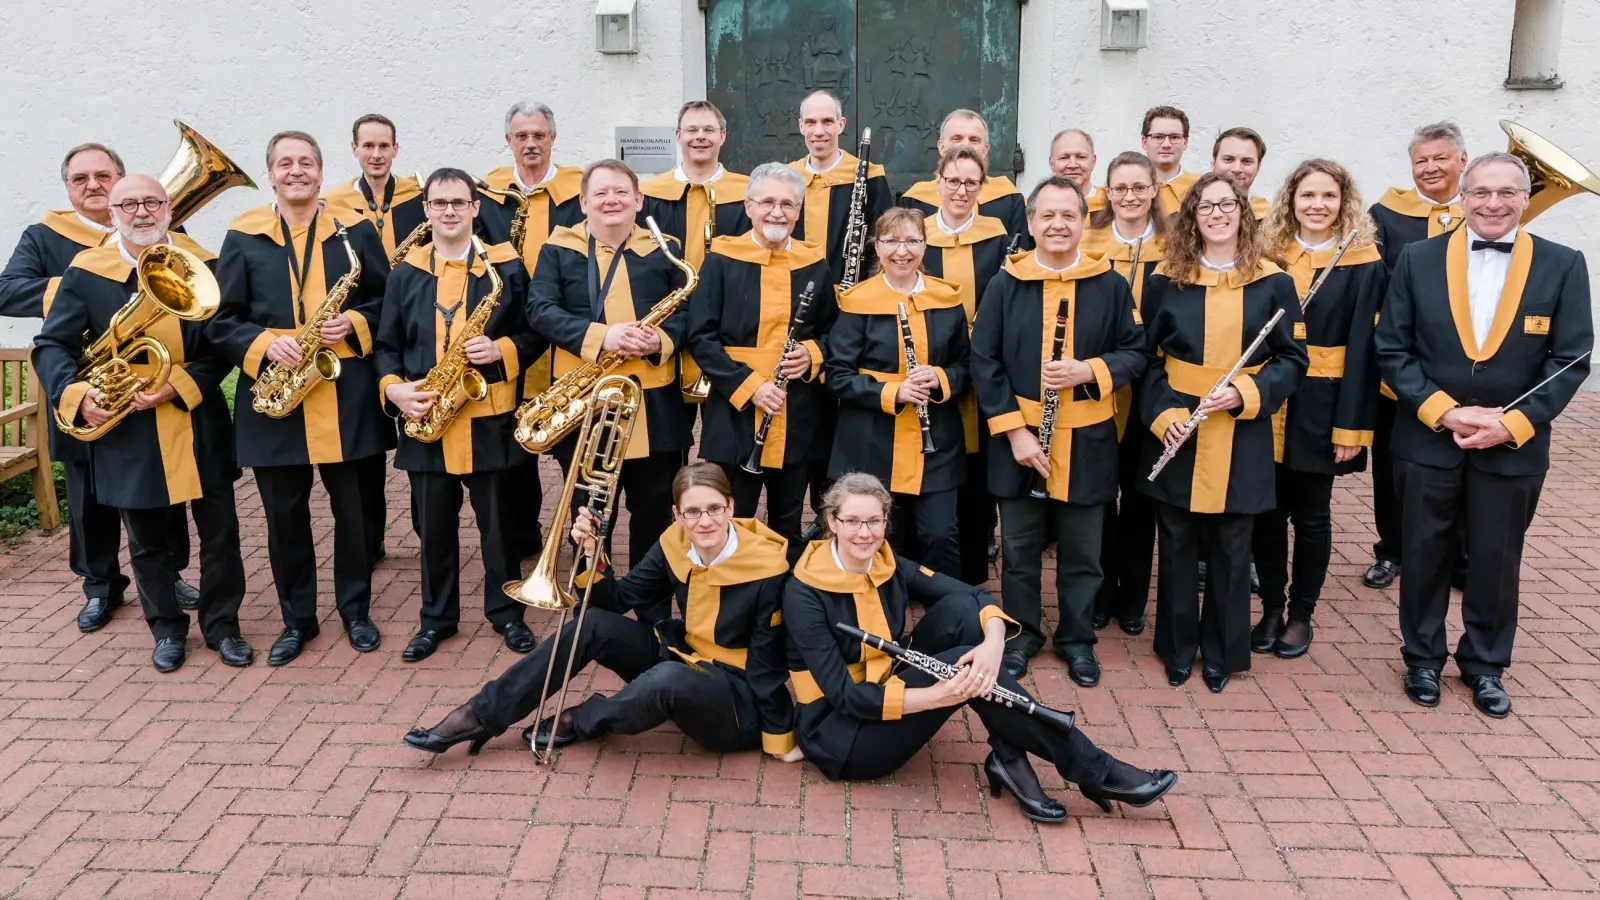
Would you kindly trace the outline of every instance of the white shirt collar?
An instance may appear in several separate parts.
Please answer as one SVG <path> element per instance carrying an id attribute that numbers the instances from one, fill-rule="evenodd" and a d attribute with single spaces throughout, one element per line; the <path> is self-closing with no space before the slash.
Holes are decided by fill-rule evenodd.
<path id="1" fill-rule="evenodd" d="M 546 171 L 545 175 L 535 184 L 529 185 L 522 181 L 520 169 L 513 164 L 513 180 L 525 193 L 533 188 L 546 184 L 553 180 L 559 169 L 558 165 L 552 160 Z"/>
<path id="2" fill-rule="evenodd" d="M 1180 167 L 1175 175 L 1168 179 L 1159 182 L 1162 185 L 1167 185 L 1172 183 L 1186 174 L 1186 172 Z"/>
<path id="3" fill-rule="evenodd" d="M 109 242 L 118 247 L 120 255 L 124 261 L 131 265 L 137 265 L 138 258 L 130 255 L 125 245 L 122 241 L 120 232 L 115 234 L 111 237 Z M 170 232 L 164 239 L 163 244 L 171 246 L 173 242 Z"/>
<path id="4" fill-rule="evenodd" d="M 837 538 L 833 538 L 829 543 L 833 559 L 836 565 L 840 570 L 848 572 L 843 562 L 838 549 Z M 870 573 L 872 566 L 871 560 L 869 562 L 868 573 Z M 851 573 L 855 575 L 860 573 Z"/>
<path id="5" fill-rule="evenodd" d="M 471 241 L 469 240 L 462 254 L 458 256 L 447 256 L 439 251 L 437 244 L 433 245 L 433 249 L 436 256 L 439 260 L 447 262 L 452 261 L 465 261 L 470 259 L 473 253 L 473 247 Z"/>
<path id="6" fill-rule="evenodd" d="M 673 173 L 676 180 L 681 183 L 688 183 L 689 180 L 681 164 L 674 169 Z M 715 173 L 703 183 L 711 183 L 719 181 L 725 173 L 725 168 L 720 162 Z"/>
<path id="7" fill-rule="evenodd" d="M 1469 309 L 1476 339 L 1481 348 L 1492 329 L 1511 264 L 1511 254 L 1491 249 L 1471 250 L 1471 241 L 1487 240 L 1468 228 L 1467 233 L 1469 244 L 1467 282 Z M 1514 228 L 1496 242 L 1514 242 L 1520 229 Z"/>
<path id="8" fill-rule="evenodd" d="M 966 222 L 958 226 L 951 227 L 943 215 L 942 207 L 936 211 L 936 224 L 944 233 L 952 235 L 959 235 L 970 229 L 975 223 L 978 216 L 978 211 L 975 205 Z"/>
<path id="9" fill-rule="evenodd" d="M 1124 238 L 1118 229 L 1118 222 L 1114 218 L 1111 227 L 1111 233 L 1114 239 L 1120 244 L 1131 245 L 1141 241 L 1148 241 L 1154 237 L 1155 229 L 1153 219 L 1147 223 L 1146 229 L 1139 235 L 1132 238 Z"/>
<path id="10" fill-rule="evenodd" d="M 111 233 L 116 231 L 115 226 L 106 226 L 84 216 L 80 213 L 74 210 L 74 215 L 86 226 L 100 233 Z"/>
<path id="11" fill-rule="evenodd" d="M 1332 249 L 1337 246 L 1337 240 L 1336 236 L 1331 236 L 1323 242 L 1316 245 L 1312 245 L 1306 242 L 1297 231 L 1294 239 L 1304 252 L 1317 252 Z"/>
<path id="12" fill-rule="evenodd" d="M 750 235 L 754 243 L 763 250 L 771 249 L 763 245 L 760 240 L 756 235 L 756 230 L 752 228 Z M 793 239 L 792 236 L 785 239 L 783 245 L 775 250 L 787 251 L 792 248 Z"/>
<path id="13" fill-rule="evenodd" d="M 1461 197 L 1459 191 L 1453 196 L 1447 200 L 1442 202 L 1436 201 L 1421 192 L 1421 188 L 1415 188 L 1415 192 L 1418 199 L 1424 202 L 1437 206 L 1447 207 L 1461 204 Z"/>
<path id="14" fill-rule="evenodd" d="M 1222 264 L 1215 264 L 1210 261 L 1202 254 L 1200 257 L 1200 262 L 1203 267 L 1216 271 L 1232 271 L 1236 266 L 1236 261 L 1232 261 Z"/>
<path id="15" fill-rule="evenodd" d="M 819 170 L 813 166 L 812 158 L 808 155 L 806 163 L 806 169 L 813 174 L 822 174 L 838 166 L 845 154 L 843 149 L 839 148 L 836 152 L 836 156 L 826 169 Z"/>
<path id="16" fill-rule="evenodd" d="M 728 539 L 719 555 L 709 563 L 702 562 L 701 557 L 697 549 L 691 543 L 687 555 L 692 565 L 703 567 L 713 566 L 729 558 L 736 552 L 738 544 L 737 532 L 730 520 L 728 528 Z"/>
<path id="17" fill-rule="evenodd" d="M 1519 233 L 1520 227 L 1513 227 L 1507 234 L 1495 240 L 1496 243 L 1513 243 L 1516 239 Z M 1472 241 L 1487 240 L 1478 234 L 1469 227 L 1465 226 L 1467 231 L 1469 242 L 1469 249 Z M 1499 251 L 1485 249 L 1471 252 L 1488 253 L 1499 253 Z"/>
<path id="18" fill-rule="evenodd" d="M 926 287 L 925 279 L 922 273 L 918 271 L 916 283 L 913 288 L 906 296 L 918 294 L 924 291 Z M 884 279 L 885 283 L 890 289 L 898 291 L 889 281 L 885 272 Z"/>
<path id="19" fill-rule="evenodd" d="M 1073 261 L 1067 266 L 1063 268 L 1054 268 L 1043 263 L 1035 251 L 1034 261 L 1039 267 L 1048 271 L 1058 272 L 1062 272 L 1070 270 L 1074 268 L 1081 262 L 1082 256 L 1081 251 L 1075 253 Z"/>

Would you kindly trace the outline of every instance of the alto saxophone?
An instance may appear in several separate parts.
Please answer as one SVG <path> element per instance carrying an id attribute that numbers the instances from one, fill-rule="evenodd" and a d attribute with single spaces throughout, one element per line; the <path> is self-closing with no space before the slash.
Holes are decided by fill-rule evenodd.
<path id="1" fill-rule="evenodd" d="M 619 353 L 602 350 L 595 361 L 583 363 L 562 376 L 543 393 L 523 403 L 516 411 L 517 423 L 513 438 L 531 454 L 549 451 L 583 422 L 596 384 L 627 362 Z M 646 330 L 657 328 L 675 313 L 695 289 L 698 279 L 696 268 L 672 254 L 666 240 L 653 218 L 646 216 L 645 222 L 662 253 L 686 275 L 685 285 L 663 297 L 636 325 Z"/>
<path id="2" fill-rule="evenodd" d="M 305 321 L 294 337 L 300 356 L 299 362 L 290 367 L 270 361 L 261 371 L 252 388 L 252 407 L 256 413 L 279 419 L 285 418 L 297 408 L 320 381 L 334 382 L 338 379 L 342 364 L 333 348 L 322 345 L 321 332 L 323 325 L 339 314 L 362 273 L 362 266 L 350 242 L 345 228 L 334 219 L 335 227 L 349 260 L 349 270 L 336 282 L 314 314 Z"/>
<path id="3" fill-rule="evenodd" d="M 871 128 L 862 128 L 858 150 L 858 161 L 855 181 L 852 191 L 846 232 L 843 243 L 844 267 L 842 278 L 838 286 L 842 290 L 853 286 L 858 282 L 864 257 L 869 224 L 866 220 L 866 208 L 870 150 Z"/>
<path id="4" fill-rule="evenodd" d="M 477 179 L 474 184 L 479 191 L 506 200 L 515 200 L 518 205 L 510 223 L 508 241 L 520 257 L 526 233 L 526 223 L 534 195 L 520 189 L 514 181 L 503 190 L 493 188 L 481 179 Z"/>
<path id="5" fill-rule="evenodd" d="M 431 236 L 431 222 L 425 221 L 418 225 L 398 244 L 388 260 L 391 269 L 399 265 L 412 249 L 428 241 Z"/>
<path id="6" fill-rule="evenodd" d="M 489 395 L 489 386 L 483 375 L 467 360 L 466 343 L 484 334 L 489 319 L 498 304 L 504 282 L 488 257 L 482 242 L 474 235 L 471 242 L 478 257 L 485 265 L 491 288 L 474 309 L 459 334 L 450 343 L 444 354 L 419 385 L 417 390 L 437 392 L 437 398 L 420 419 L 407 419 L 404 425 L 405 435 L 426 444 L 440 440 L 468 401 L 481 401 Z"/>

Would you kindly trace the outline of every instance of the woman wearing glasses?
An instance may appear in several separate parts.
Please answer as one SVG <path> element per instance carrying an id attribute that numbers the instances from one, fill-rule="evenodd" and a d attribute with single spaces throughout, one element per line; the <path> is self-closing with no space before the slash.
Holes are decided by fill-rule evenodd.
<path id="1" fill-rule="evenodd" d="M 989 282 L 1005 262 L 1004 254 L 1014 237 L 1007 234 L 1006 225 L 1000 219 L 980 214 L 978 197 L 988 180 L 986 158 L 970 147 L 958 144 L 941 155 L 934 181 L 942 204 L 924 222 L 925 249 L 924 270 L 957 285 L 969 325 L 976 320 L 977 307 Z M 966 525 L 959 536 L 960 576 L 970 583 L 980 584 L 988 580 L 989 547 L 994 533 L 995 504 L 987 488 L 985 444 L 988 440 L 977 412 L 975 395 L 969 392 L 960 399 L 967 450 L 967 479 L 957 497 L 958 516 Z"/>
<path id="2" fill-rule="evenodd" d="M 878 274 L 839 294 L 840 314 L 828 338 L 827 381 L 840 400 L 829 470 L 830 478 L 854 471 L 871 473 L 900 495 L 890 536 L 898 550 L 949 576 L 961 572 L 957 495 L 967 473 L 966 429 L 956 400 L 969 389 L 969 324 L 958 284 L 923 272 L 926 243 L 923 213 L 896 206 L 875 223 Z"/>
<path id="3" fill-rule="evenodd" d="M 1294 338 L 1302 326 L 1292 278 L 1264 257 L 1248 201 L 1227 175 L 1202 175 L 1176 214 L 1164 264 L 1150 279 L 1143 315 L 1150 353 L 1157 359 L 1145 375 L 1139 398 L 1140 418 L 1156 439 L 1144 444 L 1136 486 L 1156 502 L 1160 553 L 1154 646 L 1174 687 L 1190 678 L 1197 649 L 1203 657 L 1205 682 L 1212 692 L 1222 692 L 1232 674 L 1250 669 L 1249 568 L 1253 517 L 1275 507 L 1271 415 L 1298 386 L 1307 367 L 1306 351 Z M 1217 387 L 1270 319 L 1280 310 L 1284 313 L 1261 346 L 1229 382 Z M 1176 454 L 1153 481 L 1147 478 L 1166 446 Z M 1197 582 L 1202 552 L 1209 568 L 1203 608 Z M 1196 427 L 1188 423 L 1196 410 L 1205 416 Z"/>
<path id="4" fill-rule="evenodd" d="M 1120 497 L 1115 515 L 1105 517 L 1101 561 L 1105 577 L 1096 600 L 1093 624 L 1098 631 L 1115 618 L 1124 632 L 1135 636 L 1144 630 L 1156 528 L 1154 506 L 1134 485 L 1146 475 L 1137 465 L 1145 438 L 1141 427 L 1127 427 L 1135 404 L 1135 384 L 1116 391 L 1115 412 L 1119 438 Z M 1103 258 L 1130 283 L 1135 307 L 1135 322 L 1141 322 L 1146 283 L 1164 258 L 1170 218 L 1156 210 L 1157 173 L 1154 164 L 1141 152 L 1124 152 L 1113 159 L 1107 169 L 1107 205 L 1091 214 L 1081 250 L 1086 256 Z"/>
<path id="5" fill-rule="evenodd" d="M 789 666 L 797 700 L 796 741 L 805 754 L 830 780 L 877 779 L 893 773 L 927 745 L 958 709 L 969 705 L 984 724 L 992 750 L 983 767 L 993 794 L 1006 790 L 1016 797 L 1024 815 L 1038 822 L 1062 822 L 1068 814 L 1061 804 L 1045 795 L 1027 758 L 1029 752 L 1051 762 L 1065 780 L 1077 784 L 1085 796 L 1109 812 L 1112 800 L 1142 807 L 1156 801 L 1177 782 L 1174 772 L 1144 770 L 1114 759 L 1075 728 L 1064 734 L 1018 710 L 981 699 L 997 684 L 1013 692 L 1026 693 L 1000 666 L 1009 620 L 989 592 L 936 573 L 890 550 L 883 538 L 894 500 L 878 479 L 862 472 L 843 475 L 828 490 L 823 507 L 827 538 L 808 545 L 786 589 L 783 604 Z M 940 682 L 917 668 L 893 672 L 892 658 L 836 631 L 834 623 L 844 623 L 940 659 L 959 668 L 954 679 Z M 907 608 L 913 600 L 928 607 L 915 628 L 910 627 Z"/>
<path id="6" fill-rule="evenodd" d="M 1374 342 L 1375 319 L 1388 281 L 1373 235 L 1375 229 L 1351 176 L 1340 164 L 1313 158 L 1300 164 L 1284 183 L 1264 224 L 1264 243 L 1292 277 L 1303 308 L 1304 325 L 1294 336 L 1305 341 L 1309 364 L 1304 382 L 1272 420 L 1277 441 L 1276 506 L 1256 519 L 1253 538 L 1254 557 L 1259 573 L 1263 612 L 1251 635 L 1251 650 L 1293 659 L 1307 653 L 1313 637 L 1312 618 L 1326 575 L 1332 548 L 1331 497 L 1335 477 L 1364 470 L 1373 437 L 1378 389 Z M 1313 283 L 1332 262 L 1341 242 L 1354 231 L 1355 238 L 1313 298 L 1307 295 Z M 1294 523 L 1293 575 L 1290 579 L 1288 525 Z"/>
<path id="7" fill-rule="evenodd" d="M 523 741 L 535 740 L 539 752 L 552 745 L 557 748 L 609 734 L 638 734 L 671 720 L 697 745 L 717 753 L 761 748 L 786 762 L 800 759 L 792 734 L 792 703 L 786 685 L 780 606 L 788 569 L 784 540 L 757 520 L 732 518 L 733 492 L 721 468 L 699 460 L 680 469 L 671 484 L 673 524 L 627 575 L 613 579 L 602 569 L 595 591 L 610 591 L 618 608 L 635 611 L 635 619 L 596 604 L 587 611 L 581 636 L 575 619 L 430 729 L 414 729 L 404 737 L 408 745 L 436 754 L 468 741 L 470 754 L 532 713 L 559 689 L 575 639 L 578 645 L 572 675 L 594 661 L 628 683 L 610 697 L 597 695 L 523 730 Z M 572 524 L 572 540 L 592 552 L 598 528 L 586 509 Z M 540 694 L 548 678 L 549 694 Z"/>

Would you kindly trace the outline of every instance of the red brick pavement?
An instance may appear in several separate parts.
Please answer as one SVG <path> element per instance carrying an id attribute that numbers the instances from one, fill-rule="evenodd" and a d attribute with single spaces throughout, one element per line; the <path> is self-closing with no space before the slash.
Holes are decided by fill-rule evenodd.
<path id="1" fill-rule="evenodd" d="M 1365 481 L 1346 478 L 1336 494 L 1336 555 L 1311 655 L 1295 662 L 1257 657 L 1255 671 L 1215 697 L 1198 684 L 1169 689 L 1145 637 L 1103 632 L 1104 685 L 1077 691 L 1052 658 L 1040 658 L 1030 682 L 1048 702 L 1075 709 L 1093 738 L 1132 762 L 1181 770 L 1180 787 L 1160 805 L 1105 816 L 1072 793 L 1068 825 L 1038 828 L 982 790 L 976 767 L 985 753 L 975 716 L 959 716 L 891 782 L 842 785 L 756 754 L 706 755 L 671 730 L 568 749 L 551 772 L 538 768 L 509 733 L 473 759 L 458 751 L 434 760 L 400 744 L 407 728 L 434 721 L 513 659 L 489 628 L 473 620 L 430 661 L 408 666 L 397 657 L 416 621 L 418 570 L 400 476 L 393 477 L 387 559 L 376 575 L 375 617 L 386 632 L 383 651 L 362 657 L 347 647 L 334 620 L 299 661 L 285 668 L 226 669 L 192 637 L 190 663 L 167 677 L 149 667 L 150 636 L 131 608 L 98 635 L 78 635 L 72 621 L 82 598 L 66 572 L 64 535 L 35 540 L 0 558 L 0 893 L 19 898 L 556 897 L 1096 897 L 1112 900 L 1274 900 L 1278 897 L 1545 900 L 1596 892 L 1600 852 L 1600 594 L 1592 585 L 1600 552 L 1600 491 L 1593 468 L 1600 431 L 1600 395 L 1581 397 L 1558 429 L 1556 465 L 1528 543 L 1517 664 L 1507 678 L 1518 712 L 1499 723 L 1475 714 L 1463 686 L 1450 679 L 1441 709 L 1415 708 L 1400 691 L 1394 595 L 1359 585 L 1371 541 Z M 248 480 L 239 489 L 251 590 L 244 611 L 244 634 L 263 652 L 278 629 L 259 501 Z M 463 593 L 474 596 L 482 573 L 473 552 Z M 330 524 L 323 509 L 317 540 L 326 554 Z M 552 617 L 535 614 L 535 631 L 548 633 Z"/>

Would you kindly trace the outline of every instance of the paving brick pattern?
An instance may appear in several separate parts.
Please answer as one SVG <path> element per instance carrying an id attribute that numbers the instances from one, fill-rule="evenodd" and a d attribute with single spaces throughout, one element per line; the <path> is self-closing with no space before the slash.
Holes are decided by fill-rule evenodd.
<path id="1" fill-rule="evenodd" d="M 1600 560 L 1600 396 L 1584 395 L 1558 426 L 1555 465 L 1527 546 L 1517 664 L 1506 678 L 1518 711 L 1498 723 L 1474 713 L 1467 690 L 1450 677 L 1439 710 L 1418 709 L 1401 694 L 1394 594 L 1360 585 L 1372 538 L 1365 477 L 1342 480 L 1335 496 L 1336 552 L 1311 654 L 1294 662 L 1257 657 L 1254 671 L 1214 697 L 1198 681 L 1169 689 L 1145 636 L 1102 632 L 1103 686 L 1078 691 L 1052 657 L 1041 657 L 1028 681 L 1048 703 L 1075 709 L 1095 740 L 1132 762 L 1181 771 L 1181 785 L 1160 805 L 1106 816 L 1042 772 L 1073 815 L 1065 826 L 1036 826 L 980 788 L 981 724 L 962 714 L 891 781 L 832 785 L 807 765 L 788 765 L 751 753 L 717 756 L 700 752 L 673 729 L 570 748 L 546 771 L 507 733 L 474 759 L 459 749 L 435 760 L 400 744 L 407 728 L 433 722 L 514 659 L 469 607 L 464 634 L 418 666 L 398 659 L 417 619 L 419 573 L 400 474 L 392 477 L 387 559 L 376 574 L 374 610 L 386 643 L 370 656 L 351 651 L 332 617 L 302 659 L 285 668 L 227 669 L 192 635 L 190 663 L 167 677 L 149 667 L 150 635 L 130 607 L 100 634 L 79 635 L 72 624 L 82 598 L 66 571 L 66 537 L 35 538 L 0 559 L 0 897 L 217 898 L 791 898 L 799 896 L 1213 900 L 1388 900 L 1556 900 L 1600 890 L 1600 594 L 1593 585 Z M 262 655 L 278 629 L 259 500 L 248 478 L 238 486 L 250 585 L 243 630 Z M 477 597 L 483 572 L 473 551 L 464 576 L 466 597 Z M 319 553 L 329 553 L 331 524 L 323 504 L 316 519 Z M 578 688 L 607 690 L 618 683 L 605 674 Z M 534 614 L 535 633 L 548 634 L 554 616 Z"/>

